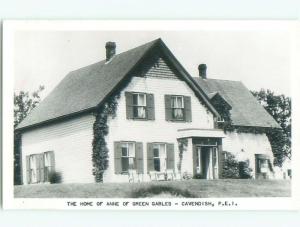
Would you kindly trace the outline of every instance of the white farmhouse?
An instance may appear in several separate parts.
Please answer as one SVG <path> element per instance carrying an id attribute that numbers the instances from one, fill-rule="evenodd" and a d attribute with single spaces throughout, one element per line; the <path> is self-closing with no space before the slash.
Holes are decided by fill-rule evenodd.
<path id="1" fill-rule="evenodd" d="M 106 167 L 102 176 L 103 182 L 119 182 L 179 179 L 183 177 L 197 175 L 205 179 L 221 179 L 223 162 L 226 152 L 231 152 L 240 160 L 248 159 L 254 171 L 253 178 L 272 177 L 272 168 L 273 155 L 267 136 L 263 133 L 225 132 L 217 126 L 223 123 L 222 113 L 218 112 L 215 100 L 221 99 L 226 103 L 231 116 L 232 124 L 236 127 L 247 127 L 276 128 L 280 127 L 256 100 L 241 82 L 207 79 L 205 65 L 199 65 L 199 77 L 191 77 L 166 46 L 160 38 L 120 54 L 116 54 L 116 45 L 112 42 L 106 43 L 106 59 L 102 61 L 74 71 L 70 72 L 48 96 L 16 128 L 22 133 L 21 144 L 23 185 L 48 182 L 50 171 L 60 172 L 64 183 L 86 183 L 95 182 L 99 167 L 94 157 L 102 157 Z M 107 117 L 100 111 L 109 106 L 109 102 L 114 98 L 117 102 L 116 112 Z M 108 157 L 97 154 L 96 142 L 102 139 Z M 99 122 L 108 125 L 103 129 L 97 128 Z M 105 136 L 99 138 L 99 130 L 106 131 Z"/>

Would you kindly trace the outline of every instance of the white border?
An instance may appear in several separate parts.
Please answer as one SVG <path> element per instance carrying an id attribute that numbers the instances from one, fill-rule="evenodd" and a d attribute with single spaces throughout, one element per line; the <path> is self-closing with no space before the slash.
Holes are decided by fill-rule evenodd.
<path id="1" fill-rule="evenodd" d="M 3 134 L 3 207 L 7 209 L 110 209 L 117 210 L 121 209 L 138 210 L 155 210 L 159 209 L 176 210 L 234 210 L 290 210 L 299 209 L 300 200 L 299 191 L 299 169 L 297 165 L 293 165 L 292 198 L 226 198 L 216 199 L 212 198 L 202 199 L 147 199 L 147 201 L 169 201 L 181 203 L 183 201 L 210 201 L 216 203 L 220 201 L 233 201 L 237 203 L 238 207 L 183 207 L 179 206 L 165 207 L 100 207 L 96 206 L 90 207 L 73 207 L 67 206 L 67 201 L 91 201 L 95 204 L 100 201 L 116 201 L 122 202 L 145 201 L 142 199 L 15 199 L 13 195 L 13 97 L 14 74 L 13 59 L 14 37 L 15 31 L 21 30 L 56 31 L 97 31 L 104 30 L 111 31 L 115 30 L 122 31 L 127 31 L 131 30 L 140 31 L 162 30 L 162 31 L 215 30 L 283 30 L 291 33 L 292 40 L 291 44 L 293 49 L 291 66 L 292 68 L 292 80 L 293 126 L 298 125 L 297 113 L 299 113 L 299 108 L 296 104 L 299 100 L 299 75 L 299 62 L 299 41 L 300 37 L 299 32 L 299 22 L 295 21 L 222 21 L 191 20 L 181 21 L 176 20 L 152 21 L 148 20 L 142 21 L 109 20 L 97 21 L 57 21 L 5 21 L 3 25 Z M 295 138 L 300 138 L 295 126 L 293 129 L 293 151 L 297 151 L 300 142 Z M 293 152 L 293 160 L 300 160 L 299 153 Z"/>

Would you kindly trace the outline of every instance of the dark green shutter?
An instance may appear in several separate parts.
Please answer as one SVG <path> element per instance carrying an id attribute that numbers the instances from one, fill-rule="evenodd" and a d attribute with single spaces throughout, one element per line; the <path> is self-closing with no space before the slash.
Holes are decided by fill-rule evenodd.
<path id="1" fill-rule="evenodd" d="M 137 173 L 142 174 L 144 173 L 144 168 L 143 151 L 143 143 L 141 142 L 136 142 L 135 147 L 135 157 L 136 167 Z"/>
<path id="2" fill-rule="evenodd" d="M 128 92 L 125 92 L 126 102 L 126 118 L 129 119 L 133 119 L 133 97 L 132 93 Z"/>
<path id="3" fill-rule="evenodd" d="M 185 116 L 185 120 L 186 122 L 190 122 L 192 121 L 191 106 L 191 97 L 188 96 L 184 96 L 184 106 Z"/>
<path id="4" fill-rule="evenodd" d="M 174 144 L 169 144 L 169 142 L 166 146 L 167 150 L 167 169 L 173 169 L 173 171 L 175 166 L 174 163 Z"/>
<path id="5" fill-rule="evenodd" d="M 172 115 L 171 100 L 171 95 L 165 95 L 165 119 L 168 121 L 172 120 Z"/>
<path id="6" fill-rule="evenodd" d="M 122 172 L 122 168 L 121 159 L 122 153 L 121 142 L 115 142 L 114 145 L 114 156 L 115 172 L 116 174 L 120 174 Z"/>
<path id="7" fill-rule="evenodd" d="M 55 171 L 55 160 L 54 151 L 49 151 L 50 157 L 51 171 Z"/>
<path id="8" fill-rule="evenodd" d="M 152 94 L 148 94 L 146 95 L 147 99 L 146 103 L 147 105 L 147 119 L 150 120 L 154 120 L 155 118 L 155 112 L 154 99 L 154 95 Z"/>
<path id="9" fill-rule="evenodd" d="M 147 143 L 147 171 L 149 174 L 149 171 L 154 171 L 154 166 L 153 151 L 153 144 L 151 143 Z"/>
<path id="10" fill-rule="evenodd" d="M 31 182 L 31 178 L 30 167 L 30 156 L 26 156 L 26 179 L 28 184 L 32 183 Z"/>

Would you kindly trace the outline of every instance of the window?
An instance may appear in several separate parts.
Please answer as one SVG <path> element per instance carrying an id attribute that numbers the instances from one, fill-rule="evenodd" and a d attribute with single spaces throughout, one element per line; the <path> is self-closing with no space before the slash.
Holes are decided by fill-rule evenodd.
<path id="1" fill-rule="evenodd" d="M 121 143 L 121 158 L 122 172 L 126 172 L 130 169 L 135 169 L 135 144 L 132 142 Z"/>
<path id="2" fill-rule="evenodd" d="M 31 183 L 36 183 L 38 182 L 37 175 L 37 164 L 38 160 L 37 159 L 37 155 L 30 155 L 29 159 L 29 163 L 30 175 Z"/>
<path id="3" fill-rule="evenodd" d="M 268 172 L 268 160 L 266 159 L 259 159 L 258 161 L 259 169 L 260 173 L 264 173 Z"/>
<path id="4" fill-rule="evenodd" d="M 133 116 L 134 118 L 138 118 L 145 119 L 146 117 L 146 94 L 140 93 L 133 93 Z"/>
<path id="5" fill-rule="evenodd" d="M 173 95 L 165 95 L 165 118 L 167 121 L 171 121 L 176 122 L 176 121 L 181 122 L 191 122 L 192 120 L 191 100 L 191 96 Z"/>
<path id="6" fill-rule="evenodd" d="M 37 154 L 33 154 L 26 157 L 27 182 L 28 184 L 33 183 L 48 182 L 49 180 L 49 173 L 54 170 L 54 153 L 53 151 L 50 151 L 46 152 Z"/>
<path id="7" fill-rule="evenodd" d="M 154 95 L 152 94 L 147 93 L 131 92 L 125 92 L 126 106 L 126 118 L 128 119 L 141 120 L 155 120 L 155 114 Z"/>
<path id="8" fill-rule="evenodd" d="M 153 147 L 153 153 L 154 169 L 155 171 L 164 172 L 166 169 L 166 160 L 167 156 L 166 151 L 166 144 L 154 144 Z"/>
<path id="9" fill-rule="evenodd" d="M 171 97 L 171 101 L 172 115 L 173 119 L 180 120 L 184 120 L 184 101 L 183 96 L 173 96 Z"/>

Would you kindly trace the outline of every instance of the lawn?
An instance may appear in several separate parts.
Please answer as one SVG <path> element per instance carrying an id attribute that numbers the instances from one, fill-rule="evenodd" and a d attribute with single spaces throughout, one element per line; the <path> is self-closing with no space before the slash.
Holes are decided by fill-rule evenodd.
<path id="1" fill-rule="evenodd" d="M 160 197 L 158 193 L 162 193 L 161 196 L 168 197 L 168 195 L 175 194 L 184 197 L 213 198 L 230 197 L 287 197 L 291 196 L 290 181 L 286 180 L 239 180 L 235 179 L 217 180 L 194 180 L 157 182 L 137 183 L 111 183 L 71 184 L 54 184 L 15 186 L 14 191 L 15 198 L 123 198 L 146 197 L 151 197 L 153 196 Z"/>

